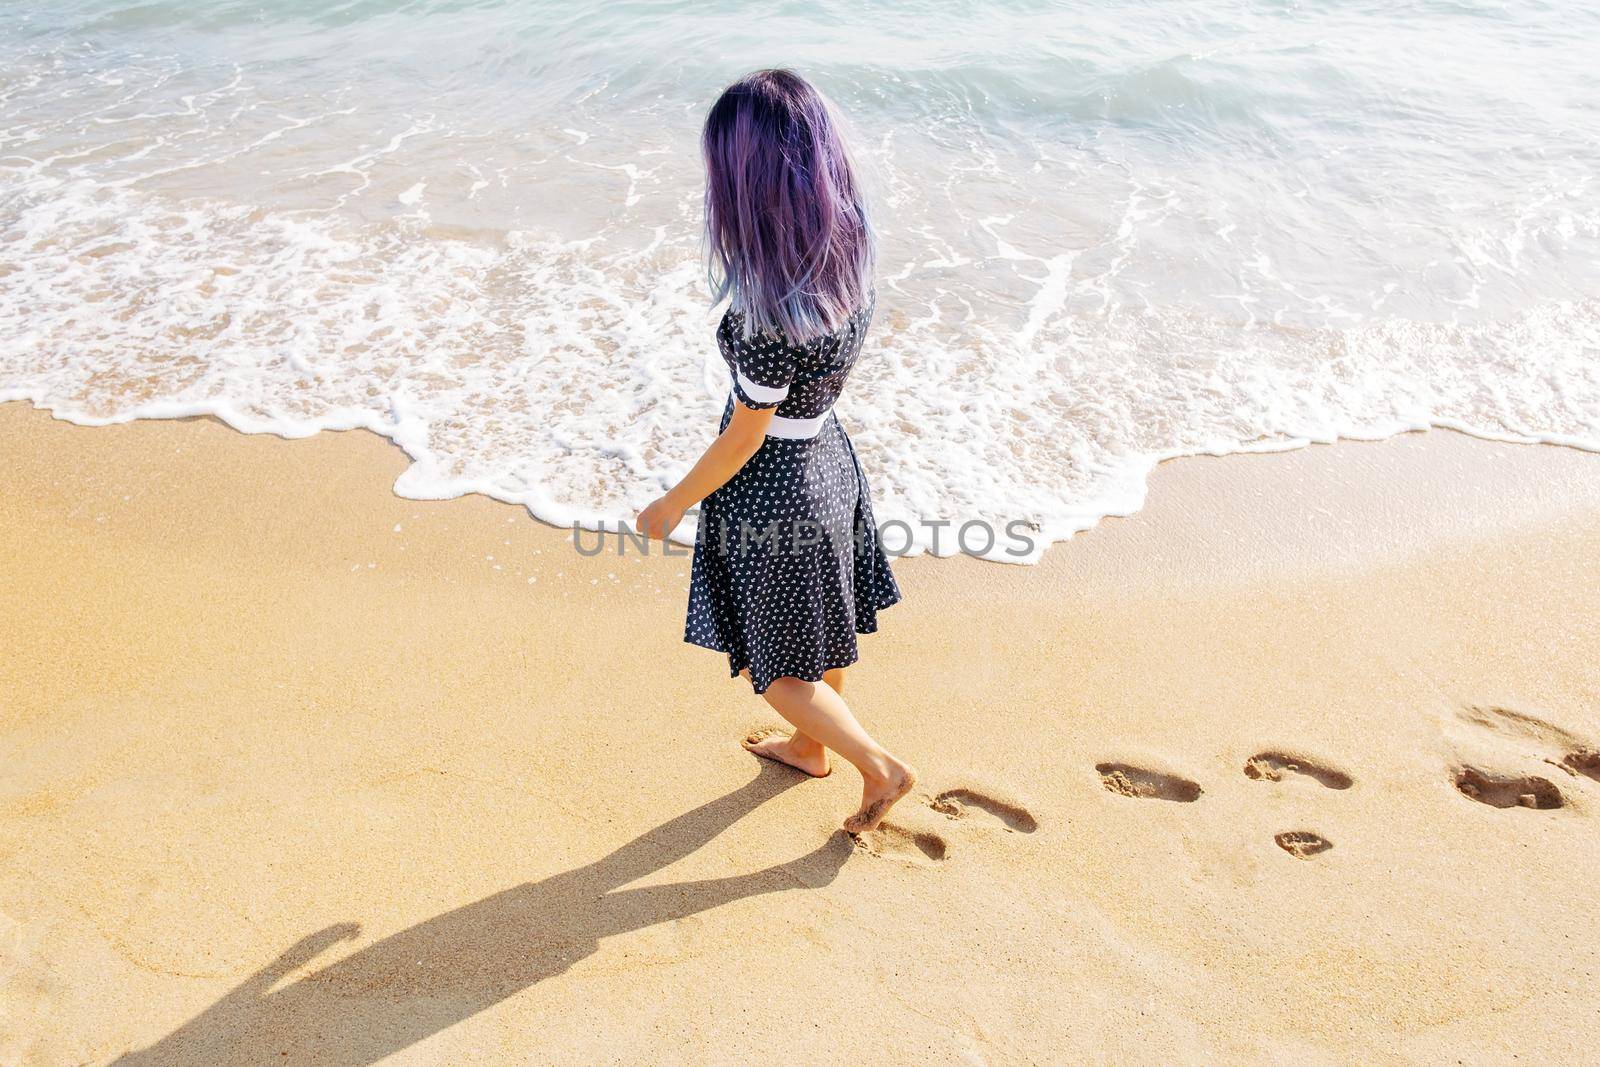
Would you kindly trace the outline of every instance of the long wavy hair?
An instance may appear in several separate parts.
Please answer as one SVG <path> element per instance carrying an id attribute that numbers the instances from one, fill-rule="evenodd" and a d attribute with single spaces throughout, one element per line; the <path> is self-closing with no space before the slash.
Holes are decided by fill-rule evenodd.
<path id="1" fill-rule="evenodd" d="M 765 331 L 799 344 L 835 331 L 867 301 L 872 285 L 875 240 L 866 213 L 862 189 L 830 103 L 802 77 L 786 69 L 766 69 L 747 74 L 727 88 L 711 108 L 702 133 L 702 150 L 707 172 L 705 203 L 708 280 L 718 304 L 726 297 L 743 317 L 746 336 Z"/>

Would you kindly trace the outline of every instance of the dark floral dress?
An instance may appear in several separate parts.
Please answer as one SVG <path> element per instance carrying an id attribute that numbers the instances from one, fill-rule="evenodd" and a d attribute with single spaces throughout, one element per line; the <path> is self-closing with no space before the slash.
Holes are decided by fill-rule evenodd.
<path id="1" fill-rule="evenodd" d="M 719 347 L 733 377 L 733 388 L 721 421 L 726 428 L 736 399 L 750 408 L 776 408 L 766 441 L 744 467 L 702 503 L 693 560 L 685 641 L 727 654 L 732 675 L 748 667 L 757 694 L 781 676 L 817 681 L 828 670 L 853 664 L 858 658 L 857 635 L 877 630 L 877 612 L 901 599 L 872 516 L 868 484 L 849 438 L 832 409 L 859 354 L 876 303 L 873 299 L 831 335 L 798 346 L 766 333 L 744 338 L 742 316 L 730 309 L 716 331 Z"/>

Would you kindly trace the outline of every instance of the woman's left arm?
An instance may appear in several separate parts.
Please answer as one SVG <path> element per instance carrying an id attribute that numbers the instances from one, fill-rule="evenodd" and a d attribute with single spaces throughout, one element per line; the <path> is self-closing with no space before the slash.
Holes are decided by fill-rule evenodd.
<path id="1" fill-rule="evenodd" d="M 666 539 L 681 521 L 685 512 L 729 481 L 762 446 L 776 406 L 757 409 L 748 407 L 736 400 L 729 424 L 710 445 L 687 475 L 674 487 L 639 513 L 634 524 L 637 531 L 651 538 Z"/>

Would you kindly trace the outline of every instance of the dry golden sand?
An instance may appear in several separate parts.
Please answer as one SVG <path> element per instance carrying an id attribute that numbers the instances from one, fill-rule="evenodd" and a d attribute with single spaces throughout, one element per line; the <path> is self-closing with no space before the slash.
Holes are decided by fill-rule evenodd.
<path id="1" fill-rule="evenodd" d="M 291 441 L 239 435 L 208 419 L 80 429 L 15 404 L 0 407 L 0 702 L 0 1064 L 167 1064 L 728 1062 L 780 1055 L 802 1062 L 1055 1063 L 1072 1061 L 1500 1062 L 1592 1060 L 1600 1006 L 1600 773 L 1578 753 L 1600 742 L 1600 456 L 1431 434 L 1284 454 L 1176 461 L 1155 472 L 1149 507 L 1056 548 L 1038 568 L 919 558 L 898 566 L 907 597 L 865 647 L 848 692 L 863 719 L 920 768 L 922 787 L 859 845 L 835 830 L 860 788 L 848 766 L 818 782 L 754 760 L 738 739 L 773 718 L 709 653 L 680 644 L 685 560 L 577 556 L 561 533 L 484 498 L 418 504 L 390 492 L 404 457 L 362 432 Z M 1481 800 L 1477 803 L 1455 787 L 1460 768 L 1476 771 Z"/>

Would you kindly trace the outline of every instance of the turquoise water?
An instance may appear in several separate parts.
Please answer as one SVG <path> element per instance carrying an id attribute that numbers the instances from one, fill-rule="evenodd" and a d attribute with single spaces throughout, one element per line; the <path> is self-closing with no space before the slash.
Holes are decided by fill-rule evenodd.
<path id="1" fill-rule="evenodd" d="M 417 497 L 486 491 L 555 521 L 620 519 L 683 471 L 707 440 L 726 392 L 699 273 L 699 121 L 722 84 L 757 65 L 790 64 L 824 87 L 849 119 L 884 237 L 879 326 L 841 411 L 873 476 L 882 518 L 1029 520 L 1054 538 L 1139 505 L 1148 467 L 1165 455 L 1272 447 L 1442 423 L 1493 436 L 1600 445 L 1600 80 L 1592 55 L 1600 11 L 1577 4 L 1212 3 L 990 4 L 68 3 L 0 7 L 0 398 L 25 398 L 83 422 L 213 411 L 243 429 L 291 434 L 362 425 L 394 437 L 416 460 L 397 488 Z"/>

